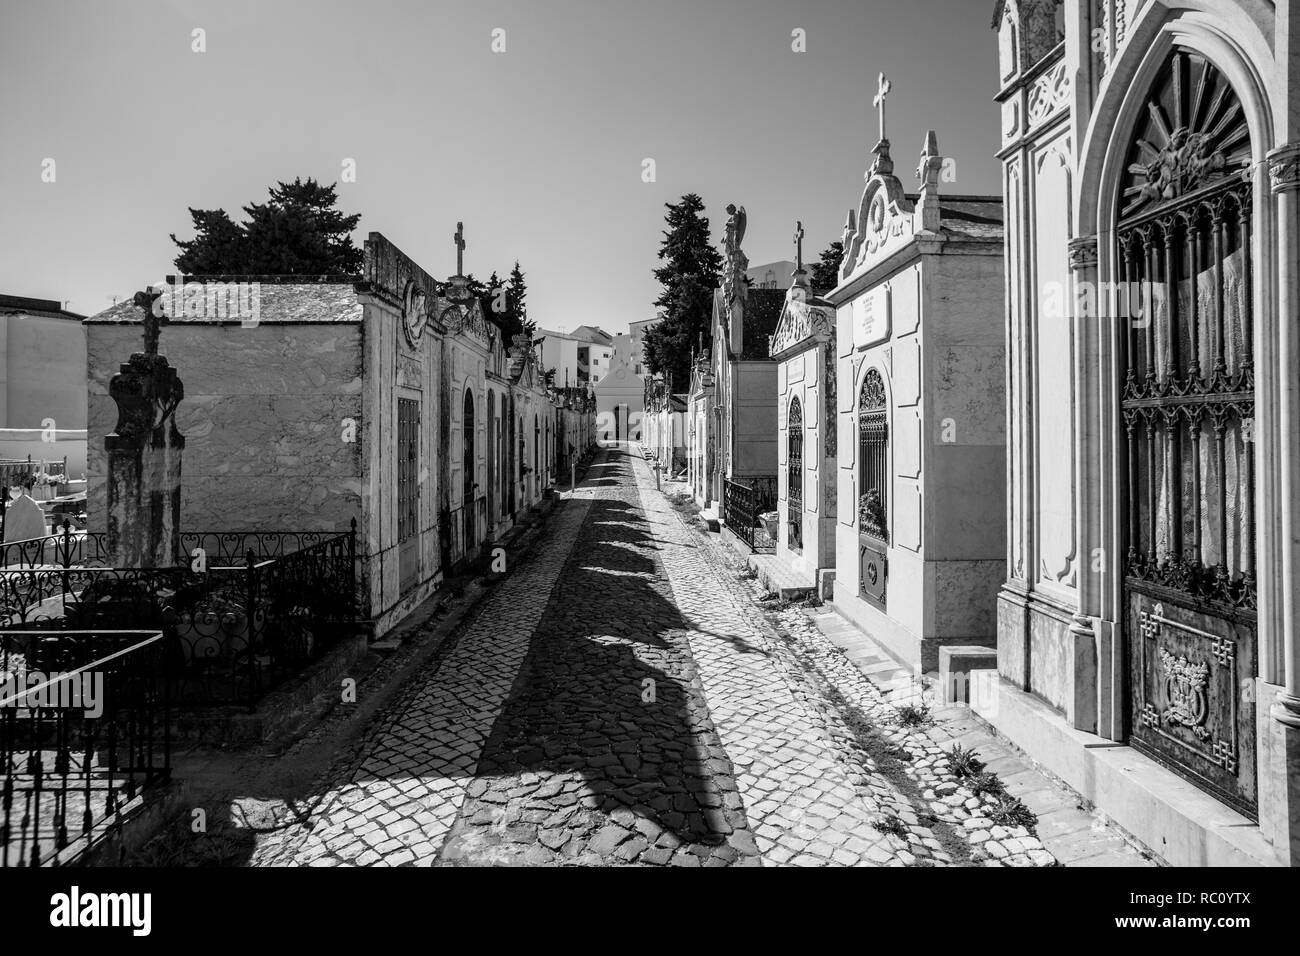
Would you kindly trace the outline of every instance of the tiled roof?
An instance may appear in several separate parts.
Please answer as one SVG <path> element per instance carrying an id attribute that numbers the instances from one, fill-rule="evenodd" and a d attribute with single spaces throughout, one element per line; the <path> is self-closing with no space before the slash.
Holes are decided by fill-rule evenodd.
<path id="1" fill-rule="evenodd" d="M 739 360 L 760 360 L 769 358 L 768 341 L 776 329 L 786 297 L 786 289 L 775 289 L 752 288 L 748 290 L 744 311 L 743 345 Z"/>
<path id="2" fill-rule="evenodd" d="M 259 323 L 353 323 L 362 321 L 363 309 L 353 281 L 341 278 L 335 281 L 302 283 L 259 282 Z M 144 311 L 129 298 L 85 320 L 90 323 L 130 323 L 142 321 Z M 239 321 L 239 317 L 218 318 L 170 317 L 169 322 L 199 324 Z M 228 282 L 241 281 L 236 277 L 229 277 Z"/>
<path id="3" fill-rule="evenodd" d="M 945 197 L 940 194 L 941 228 L 946 232 L 956 236 L 963 236 L 975 239 L 1002 239 L 1004 216 L 1002 199 L 993 197 Z"/>

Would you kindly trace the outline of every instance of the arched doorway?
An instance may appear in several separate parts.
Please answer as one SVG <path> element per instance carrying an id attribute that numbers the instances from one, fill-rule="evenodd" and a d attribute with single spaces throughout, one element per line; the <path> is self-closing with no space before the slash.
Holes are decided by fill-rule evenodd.
<path id="1" fill-rule="evenodd" d="M 476 507 L 475 492 L 477 487 L 476 476 L 474 402 L 471 390 L 466 389 L 464 397 L 464 409 L 462 423 L 463 455 L 463 487 L 462 502 L 464 538 L 463 542 L 464 554 L 469 555 L 477 543 L 476 537 L 475 516 Z"/>
<path id="2" fill-rule="evenodd" d="M 787 483 L 787 546 L 794 551 L 802 551 L 803 490 L 804 462 L 803 456 L 804 438 L 803 416 L 800 399 L 796 396 L 792 399 L 789 407 L 787 425 L 787 462 L 788 466 Z"/>
<path id="3" fill-rule="evenodd" d="M 1119 195 L 1114 238 L 1121 287 L 1119 404 L 1126 458 L 1120 501 L 1124 504 L 1123 589 L 1128 685 L 1127 728 L 1132 745 L 1252 817 L 1257 807 L 1254 695 L 1242 692 L 1256 676 L 1255 481 L 1251 436 L 1254 420 L 1251 184 L 1240 175 L 1250 162 L 1251 142 L 1241 103 L 1225 76 L 1201 54 L 1175 46 L 1157 73 L 1128 146 L 1128 165 Z"/>
<path id="4" fill-rule="evenodd" d="M 859 589 L 864 599 L 882 609 L 886 606 L 888 524 L 887 515 L 890 480 L 888 456 L 888 401 L 882 377 L 876 368 L 867 371 L 860 390 L 858 406 L 858 428 L 859 436 L 858 463 Z"/>

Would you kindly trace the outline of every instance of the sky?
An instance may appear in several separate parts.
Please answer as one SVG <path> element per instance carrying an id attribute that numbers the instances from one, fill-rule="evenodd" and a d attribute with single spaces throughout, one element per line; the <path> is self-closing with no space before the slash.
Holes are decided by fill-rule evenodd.
<path id="1" fill-rule="evenodd" d="M 455 222 L 465 221 L 466 272 L 506 274 L 517 258 L 527 276 L 529 316 L 542 328 L 563 330 L 590 323 L 613 333 L 652 315 L 665 204 L 689 192 L 701 194 L 717 241 L 731 201 L 747 208 L 746 252 L 752 264 L 792 258 L 795 220 L 803 220 L 806 259 L 840 236 L 847 210 L 858 205 L 879 122 L 872 101 L 880 71 L 891 79 L 886 118 L 897 173 L 910 192 L 925 132 L 933 127 L 956 176 L 945 192 L 999 193 L 996 37 L 990 0 L 348 0 L 4 0 L 0 7 L 0 293 L 64 300 L 75 313 L 92 314 L 174 271 L 171 235 L 193 236 L 187 207 L 239 209 L 265 197 L 268 185 L 298 176 L 338 182 L 345 160 L 355 160 L 356 182 L 339 183 L 341 209 L 362 214 L 356 240 L 378 230 L 436 277 L 455 272 Z M 795 29 L 805 31 L 806 52 L 792 51 Z M 203 29 L 206 52 L 193 51 L 193 30 Z M 505 52 L 493 52 L 493 30 L 504 30 Z M 642 181 L 646 158 L 654 160 L 655 182 Z"/>

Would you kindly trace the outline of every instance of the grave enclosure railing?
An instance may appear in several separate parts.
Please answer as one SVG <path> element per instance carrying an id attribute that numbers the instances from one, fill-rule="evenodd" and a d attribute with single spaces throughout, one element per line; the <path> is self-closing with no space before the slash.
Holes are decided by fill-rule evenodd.
<path id="1" fill-rule="evenodd" d="M 723 517 L 727 527 L 754 552 L 774 552 L 775 543 L 760 526 L 759 515 L 776 509 L 776 476 L 748 476 L 724 480 L 723 497 Z"/>
<path id="2" fill-rule="evenodd" d="M 74 862 L 113 824 L 132 809 L 135 799 L 170 778 L 170 689 L 165 639 L 161 631 L 0 630 L 0 866 L 35 866 Z"/>
<path id="3" fill-rule="evenodd" d="M 356 629 L 358 616 L 356 521 L 348 532 L 194 532 L 181 534 L 183 557 L 191 563 L 169 568 L 111 568 L 102 533 L 68 533 L 4 545 L 0 557 L 0 632 L 16 630 L 157 629 L 164 635 L 163 650 L 169 666 L 172 698 L 181 705 L 244 705 L 250 707 Z"/>

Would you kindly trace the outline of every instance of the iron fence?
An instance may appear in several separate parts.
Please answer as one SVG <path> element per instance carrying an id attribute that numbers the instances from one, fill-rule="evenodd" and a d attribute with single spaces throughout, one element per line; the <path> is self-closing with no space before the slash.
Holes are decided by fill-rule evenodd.
<path id="1" fill-rule="evenodd" d="M 65 519 L 61 531 L 39 537 L 0 544 L 0 568 L 24 568 L 88 566 L 108 566 L 108 554 L 103 533 L 73 530 L 70 523 Z"/>
<path id="2" fill-rule="evenodd" d="M 220 564 L 210 560 L 172 568 L 121 568 L 60 565 L 0 569 L 0 632 L 17 629 L 59 631 L 104 628 L 156 628 L 162 632 L 177 704 L 246 704 L 250 709 L 268 692 L 296 674 L 356 628 L 358 613 L 355 520 L 345 533 L 272 533 L 254 532 L 184 535 L 183 540 L 213 544 L 218 560 L 239 544 L 251 545 L 241 560 Z M 308 535 L 319 540 L 296 548 Z"/>
<path id="3" fill-rule="evenodd" d="M 159 631 L 9 631 L 0 632 L 0 866 L 37 866 L 74 861 L 95 843 L 96 836 L 132 809 L 132 801 L 170 778 L 170 697 L 164 634 Z"/>
<path id="4" fill-rule="evenodd" d="M 776 500 L 776 476 L 751 476 L 743 478 L 724 479 L 723 498 L 723 514 L 727 527 L 754 552 L 770 552 L 775 550 L 775 543 L 760 524 L 759 515 L 775 510 Z"/>

